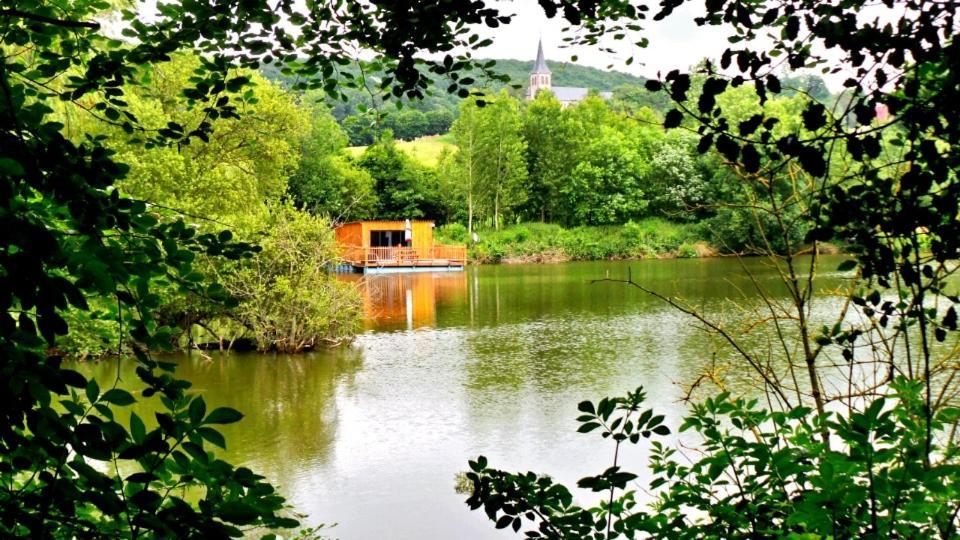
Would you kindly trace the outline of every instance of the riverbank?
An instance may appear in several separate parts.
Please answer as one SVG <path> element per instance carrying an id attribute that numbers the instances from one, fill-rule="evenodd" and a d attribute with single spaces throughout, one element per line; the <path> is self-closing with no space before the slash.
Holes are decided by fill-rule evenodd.
<path id="1" fill-rule="evenodd" d="M 500 230 L 486 229 L 477 230 L 478 242 L 469 242 L 466 228 L 459 224 L 449 224 L 437 228 L 436 235 L 440 243 L 465 243 L 469 245 L 468 256 L 473 263 L 555 263 L 569 261 L 641 259 L 648 258 L 698 258 L 720 255 L 720 250 L 708 243 L 702 225 L 670 222 L 662 219 L 651 218 L 618 226 L 585 226 L 566 228 L 556 224 L 526 223 L 504 227 Z"/>

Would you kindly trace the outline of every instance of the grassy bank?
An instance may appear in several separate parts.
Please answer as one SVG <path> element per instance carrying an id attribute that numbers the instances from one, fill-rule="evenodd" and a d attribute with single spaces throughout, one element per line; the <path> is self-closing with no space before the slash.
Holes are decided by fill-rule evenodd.
<path id="1" fill-rule="evenodd" d="M 412 141 L 397 141 L 396 144 L 398 148 L 416 160 L 428 166 L 436 166 L 444 150 L 452 152 L 456 148 L 452 141 L 452 137 L 448 134 L 443 135 L 423 137 Z M 355 157 L 359 157 L 367 147 L 365 146 L 356 146 L 347 148 L 348 152 Z"/>
<path id="2" fill-rule="evenodd" d="M 718 252 L 706 242 L 701 227 L 695 224 L 679 224 L 660 219 L 647 219 L 635 223 L 631 222 L 621 226 L 581 226 L 567 229 L 555 224 L 527 223 L 506 227 L 498 231 L 487 229 L 478 230 L 479 240 L 475 245 L 468 241 L 466 228 L 459 224 L 450 224 L 439 227 L 436 233 L 438 242 L 470 244 L 469 255 L 473 262 L 485 263 L 560 262 L 574 260 L 594 260 L 713 256 Z"/>

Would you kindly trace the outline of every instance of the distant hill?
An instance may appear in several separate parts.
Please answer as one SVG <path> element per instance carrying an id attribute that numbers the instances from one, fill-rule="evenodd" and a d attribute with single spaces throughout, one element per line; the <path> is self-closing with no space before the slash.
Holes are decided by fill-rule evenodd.
<path id="1" fill-rule="evenodd" d="M 564 62 L 552 62 L 548 61 L 548 66 L 552 73 L 552 81 L 555 86 L 562 86 L 583 87 L 603 91 L 611 91 L 622 85 L 642 85 L 647 79 L 614 70 L 606 70 Z M 520 84 L 525 88 L 527 84 L 529 74 L 533 66 L 533 60 L 525 61 L 507 59 L 496 59 L 496 70 L 509 76 L 514 83 Z"/>
<path id="2" fill-rule="evenodd" d="M 646 79 L 618 71 L 600 69 L 564 62 L 547 62 L 553 75 L 553 85 L 561 86 L 584 87 L 601 91 L 611 91 L 622 85 L 631 85 L 642 86 Z M 509 59 L 493 59 L 496 63 L 495 70 L 508 76 L 513 84 L 521 85 L 521 89 L 513 92 L 520 96 L 526 88 L 533 62 Z M 433 95 L 419 102 L 408 103 L 412 108 L 426 111 L 442 107 L 447 107 L 455 112 L 461 99 L 444 91 L 446 84 L 439 83 L 433 90 Z M 340 119 L 355 112 L 355 104 L 362 102 L 372 106 L 370 95 L 350 90 L 348 103 L 330 103 L 335 115 Z M 284 84 L 289 82 L 274 65 L 262 66 L 261 71 L 267 78 L 278 81 Z M 504 87 L 503 83 L 486 80 L 482 77 L 477 77 L 477 86 L 497 91 Z M 488 60 L 479 58 L 479 63 Z"/>
<path id="3" fill-rule="evenodd" d="M 437 80 L 423 100 L 402 100 L 405 112 L 398 112 L 390 106 L 384 108 L 380 99 L 366 92 L 354 89 L 345 89 L 346 101 L 326 99 L 326 103 L 349 137 L 351 145 L 360 146 L 370 144 L 384 127 L 390 127 L 398 138 L 411 139 L 445 132 L 458 114 L 462 99 L 445 91 L 449 83 L 442 80 Z M 554 86 L 581 87 L 599 91 L 612 91 L 627 85 L 641 88 L 646 79 L 617 71 L 600 69 L 563 62 L 549 62 Z M 518 84 L 519 88 L 509 88 L 512 94 L 519 97 L 525 93 L 533 61 L 496 59 L 495 71 L 508 76 L 511 82 L 509 86 Z M 396 125 L 371 127 L 369 120 L 362 120 L 361 104 L 369 108 L 375 108 L 394 112 L 392 121 Z M 267 78 L 288 86 L 293 82 L 272 65 L 261 67 L 261 71 Z M 496 92 L 508 85 L 498 81 L 492 81 L 479 74 L 474 74 L 477 88 L 484 88 Z M 441 114 L 448 119 L 440 128 L 430 128 L 425 121 L 417 118 L 429 113 Z M 378 74 L 366 74 L 375 80 Z"/>

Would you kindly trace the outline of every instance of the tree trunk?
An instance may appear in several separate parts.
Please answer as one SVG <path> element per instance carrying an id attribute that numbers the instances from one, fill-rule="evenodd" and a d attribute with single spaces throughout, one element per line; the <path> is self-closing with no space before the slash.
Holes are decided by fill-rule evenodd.
<path id="1" fill-rule="evenodd" d="M 468 237 L 472 242 L 473 236 L 473 199 L 472 186 L 468 194 Z"/>

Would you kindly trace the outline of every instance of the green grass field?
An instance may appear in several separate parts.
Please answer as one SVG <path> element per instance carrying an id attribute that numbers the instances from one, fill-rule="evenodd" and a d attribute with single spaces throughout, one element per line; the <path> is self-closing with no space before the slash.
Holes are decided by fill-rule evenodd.
<path id="1" fill-rule="evenodd" d="M 456 146 L 452 143 L 450 134 L 443 135 L 424 137 L 411 141 L 397 141 L 397 147 L 404 152 L 413 158 L 422 163 L 429 166 L 435 166 L 438 162 L 442 154 L 445 149 L 451 152 L 455 150 Z M 347 148 L 348 153 L 355 157 L 359 157 L 367 147 L 363 146 L 354 146 Z"/>

